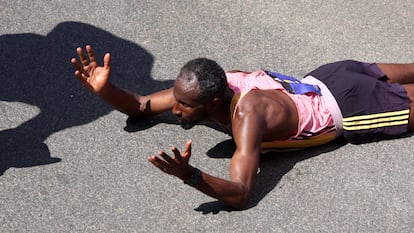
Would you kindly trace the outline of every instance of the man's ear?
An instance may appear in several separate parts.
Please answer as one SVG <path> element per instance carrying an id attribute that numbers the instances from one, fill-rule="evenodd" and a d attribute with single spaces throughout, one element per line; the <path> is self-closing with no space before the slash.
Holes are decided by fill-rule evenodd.
<path id="1" fill-rule="evenodd" d="M 215 99 L 211 100 L 208 106 L 209 108 L 209 110 L 214 110 L 221 104 L 222 100 L 221 98 L 213 98 Z"/>

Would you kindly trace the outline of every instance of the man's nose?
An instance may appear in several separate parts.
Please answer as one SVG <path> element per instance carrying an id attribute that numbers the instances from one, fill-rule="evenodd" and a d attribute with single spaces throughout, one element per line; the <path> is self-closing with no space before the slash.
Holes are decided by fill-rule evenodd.
<path id="1" fill-rule="evenodd" d="M 180 109 L 179 110 L 178 102 L 177 102 L 173 105 L 172 112 L 173 114 L 177 116 L 181 116 L 182 113 Z"/>

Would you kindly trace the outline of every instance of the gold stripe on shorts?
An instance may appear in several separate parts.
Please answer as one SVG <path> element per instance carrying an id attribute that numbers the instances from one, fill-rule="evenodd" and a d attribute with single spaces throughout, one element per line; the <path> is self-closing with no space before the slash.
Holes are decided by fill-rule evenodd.
<path id="1" fill-rule="evenodd" d="M 343 128 L 346 130 L 351 131 L 369 129 L 384 127 L 402 125 L 407 125 L 409 117 L 409 109 L 405 110 L 390 112 L 381 113 L 366 115 L 355 116 L 343 118 Z"/>

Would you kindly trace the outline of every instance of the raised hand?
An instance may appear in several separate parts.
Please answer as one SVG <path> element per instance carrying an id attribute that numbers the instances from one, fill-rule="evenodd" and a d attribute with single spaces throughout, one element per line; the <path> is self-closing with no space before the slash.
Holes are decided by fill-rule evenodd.
<path id="1" fill-rule="evenodd" d="M 172 147 L 172 152 L 174 153 L 174 157 L 171 157 L 163 151 L 159 151 L 158 156 L 150 156 L 148 159 L 151 163 L 167 174 L 173 175 L 183 180 L 188 178 L 193 172 L 194 168 L 189 165 L 189 160 L 191 156 L 191 145 L 192 143 L 190 139 L 185 145 L 184 153 L 180 153 L 176 147 Z"/>
<path id="2" fill-rule="evenodd" d="M 98 64 L 91 46 L 87 44 L 86 48 L 87 56 L 86 58 L 82 48 L 78 47 L 76 51 L 79 57 L 79 63 L 76 58 L 72 58 L 71 62 L 75 67 L 75 75 L 78 80 L 85 86 L 95 94 L 99 94 L 102 92 L 109 82 L 110 73 L 111 69 L 110 64 L 110 54 L 106 53 L 104 56 L 104 66 L 99 66 Z"/>

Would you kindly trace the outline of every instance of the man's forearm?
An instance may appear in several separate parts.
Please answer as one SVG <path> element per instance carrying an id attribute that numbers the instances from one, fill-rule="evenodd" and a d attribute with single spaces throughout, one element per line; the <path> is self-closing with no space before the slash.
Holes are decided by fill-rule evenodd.
<path id="1" fill-rule="evenodd" d="M 141 117 L 145 116 L 145 111 L 140 111 L 140 100 L 141 96 L 126 90 L 117 87 L 111 84 L 107 84 L 105 88 L 100 92 L 96 94 L 108 104 L 113 107 L 113 108 L 130 116 Z"/>
<path id="2" fill-rule="evenodd" d="M 259 159 L 255 156 L 250 156 L 255 160 L 247 164 L 245 163 L 240 163 L 240 153 L 237 153 L 233 158 L 230 173 L 231 177 L 231 181 L 226 180 L 212 176 L 206 173 L 202 172 L 188 164 L 188 162 L 191 156 L 191 139 L 186 144 L 183 153 L 180 153 L 176 147 L 172 147 L 173 157 L 163 151 L 159 151 L 157 155 L 148 156 L 149 161 L 163 172 L 177 177 L 186 183 L 196 188 L 200 191 L 208 195 L 226 203 L 238 209 L 242 209 L 246 207 L 248 203 L 253 185 L 258 165 L 256 160 Z M 239 158 L 234 162 L 234 157 Z"/>
<path id="3" fill-rule="evenodd" d="M 122 112 L 132 117 L 136 117 L 140 118 L 145 117 L 152 116 L 171 110 L 173 106 L 174 102 L 174 98 L 172 88 L 155 92 L 146 96 L 142 96 L 127 90 L 119 88 L 109 83 L 101 92 L 96 94 L 100 97 L 108 104 L 117 110 Z"/>
<path id="4" fill-rule="evenodd" d="M 206 194 L 234 207 L 238 209 L 242 209 L 246 207 L 248 203 L 250 195 L 250 191 L 247 186 L 240 183 L 219 178 L 210 175 L 206 173 L 202 172 L 200 181 L 195 187 L 200 191 Z"/>

